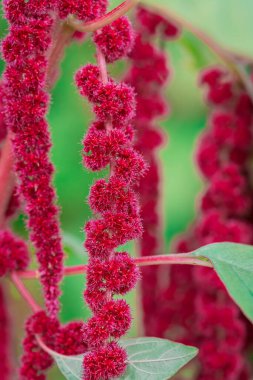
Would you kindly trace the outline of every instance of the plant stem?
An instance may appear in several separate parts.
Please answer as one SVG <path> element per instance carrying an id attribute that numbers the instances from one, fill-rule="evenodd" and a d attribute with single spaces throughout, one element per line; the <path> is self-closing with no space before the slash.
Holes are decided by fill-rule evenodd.
<path id="1" fill-rule="evenodd" d="M 246 90 L 252 101 L 253 103 L 253 83 L 246 73 L 244 65 L 242 63 L 238 62 L 234 59 L 234 64 L 237 69 L 237 71 L 240 75 L 241 80 L 244 84 L 244 86 Z"/>
<path id="2" fill-rule="evenodd" d="M 5 213 L 11 196 L 15 185 L 15 176 L 13 170 L 13 158 L 10 138 L 10 134 L 8 134 L 3 148 L 1 157 L 0 162 L 0 196 L 1 194 L 0 201 L 0 228 L 3 228 L 5 221 Z"/>
<path id="3" fill-rule="evenodd" d="M 146 2 L 148 6 L 156 12 L 160 13 L 162 16 L 167 17 L 173 21 L 180 26 L 184 28 L 189 31 L 206 44 L 210 49 L 216 55 L 222 60 L 232 73 L 242 84 L 247 91 L 253 103 L 253 85 L 249 77 L 242 70 L 240 61 L 252 63 L 252 57 L 244 56 L 246 55 L 235 54 L 229 50 L 219 44 L 213 39 L 208 35 L 190 22 L 182 18 L 175 12 L 168 8 L 167 5 L 165 10 L 164 7 L 157 5 L 149 4 L 149 0 L 145 0 L 144 6 Z"/>
<path id="4" fill-rule="evenodd" d="M 65 48 L 71 41 L 73 34 L 73 29 L 69 27 L 66 23 L 59 23 L 56 27 L 54 34 L 54 40 L 55 42 L 50 53 L 48 61 L 47 77 L 46 82 L 46 89 L 51 90 L 56 81 L 59 69 L 59 63 L 63 57 Z"/>
<path id="5" fill-rule="evenodd" d="M 190 257 L 190 256 L 189 252 L 188 254 L 180 254 L 158 255 L 154 256 L 140 257 L 135 259 L 135 263 L 139 266 L 159 265 L 170 264 L 191 265 L 203 266 L 211 268 L 214 266 L 210 263 L 212 262 L 202 260 L 197 258 Z"/>
<path id="6" fill-rule="evenodd" d="M 144 266 L 173 264 L 186 265 L 193 265 L 202 266 L 206 267 L 213 268 L 212 262 L 202 260 L 197 258 L 190 257 L 190 254 L 179 254 L 159 255 L 144 257 L 134 258 L 135 264 L 141 267 Z M 76 265 L 78 266 L 65 267 L 63 270 L 64 276 L 84 274 L 87 269 L 87 265 Z M 19 276 L 23 278 L 30 279 L 39 278 L 39 272 L 35 270 L 25 270 L 27 271 L 18 272 Z"/>
<path id="7" fill-rule="evenodd" d="M 104 85 L 108 83 L 108 77 L 106 63 L 105 58 L 101 51 L 98 47 L 96 47 L 97 61 L 101 77 L 101 79 Z"/>
<path id="8" fill-rule="evenodd" d="M 17 273 L 13 272 L 11 275 L 11 279 L 13 283 L 19 292 L 21 296 L 25 299 L 30 306 L 33 311 L 35 313 L 41 310 L 40 306 L 36 303 L 32 296 L 26 288 L 20 279 L 19 275 Z"/>
<path id="9" fill-rule="evenodd" d="M 74 30 L 81 32 L 93 32 L 111 23 L 117 19 L 125 14 L 137 4 L 139 0 L 126 0 L 121 4 L 117 7 L 103 16 L 95 20 L 82 24 L 80 21 L 76 20 L 74 16 L 69 17 L 67 22 L 70 27 Z"/>

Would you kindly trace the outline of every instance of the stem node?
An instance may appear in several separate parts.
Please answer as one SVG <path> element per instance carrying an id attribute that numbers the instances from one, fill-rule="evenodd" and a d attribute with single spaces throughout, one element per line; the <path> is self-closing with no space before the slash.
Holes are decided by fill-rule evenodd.
<path id="1" fill-rule="evenodd" d="M 126 0 L 121 4 L 117 7 L 103 16 L 95 20 L 83 24 L 79 21 L 72 15 L 68 17 L 67 24 L 69 26 L 74 30 L 77 31 L 84 33 L 90 32 L 94 32 L 99 29 L 111 23 L 120 17 L 124 15 L 135 6 L 136 6 L 139 1 L 140 0 Z"/>

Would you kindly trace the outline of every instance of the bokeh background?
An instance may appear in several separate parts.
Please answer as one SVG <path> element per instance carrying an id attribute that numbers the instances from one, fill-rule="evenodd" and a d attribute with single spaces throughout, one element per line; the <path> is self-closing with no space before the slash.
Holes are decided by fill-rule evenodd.
<path id="1" fill-rule="evenodd" d="M 202 100 L 202 93 L 198 86 L 198 77 L 200 69 L 217 60 L 207 47 L 189 32 L 185 31 L 179 40 L 168 42 L 166 47 L 170 61 L 171 71 L 171 77 L 166 90 L 166 94 L 171 111 L 169 116 L 159 124 L 167 136 L 167 141 L 159 153 L 162 169 L 162 195 L 164 227 L 163 235 L 165 244 L 165 253 L 169 252 L 172 239 L 179 233 L 184 231 L 189 223 L 193 220 L 196 208 L 197 196 L 204 185 L 194 164 L 194 150 L 198 136 L 205 125 L 207 111 Z M 74 43 L 66 49 L 65 58 L 61 65 L 61 74 L 57 83 L 52 91 L 52 99 L 50 111 L 48 118 L 53 140 L 52 157 L 55 167 L 55 184 L 58 196 L 58 202 L 61 209 L 61 223 L 66 255 L 66 263 L 70 265 L 84 263 L 88 259 L 82 246 L 84 239 L 83 228 L 84 224 L 90 217 L 90 212 L 86 200 L 90 185 L 101 173 L 95 175 L 88 172 L 82 167 L 81 158 L 81 140 L 92 119 L 92 115 L 86 101 L 78 95 L 73 79 L 73 75 L 79 66 L 94 61 L 94 49 L 90 40 L 83 43 Z M 75 319 L 86 319 L 90 313 L 84 304 L 82 296 L 85 280 L 84 276 L 75 276 L 65 279 L 62 285 L 63 290 L 61 320 L 65 322 Z M 29 310 L 12 286 L 8 284 L 8 291 L 11 299 L 10 312 L 13 322 L 13 342 L 15 360 L 18 360 L 23 324 Z M 218 1 L 174 1 L 170 3 L 191 19 L 193 13 L 188 4 L 203 9 L 206 19 L 200 18 L 204 28 L 208 24 L 209 14 L 203 4 L 210 6 Z M 18 233 L 27 236 L 24 224 L 25 216 L 21 215 L 13 222 L 14 227 Z M 116 77 L 121 77 L 127 65 L 122 62 L 108 68 Z M 41 299 L 39 286 L 36 282 L 29 280 L 27 284 L 37 299 Z M 7 33 L 7 25 L 1 16 L 0 21 L 0 39 Z M 49 378 L 57 380 L 63 379 L 57 369 L 53 369 Z M 243 15 L 239 12 L 236 20 L 236 25 L 243 25 L 242 41 L 244 36 Z M 134 292 L 127 297 L 135 310 L 136 296 Z M 136 333 L 136 322 L 129 335 L 133 337 Z M 130 244 L 127 247 L 134 256 L 134 244 Z M 4 68 L 4 64 L 0 60 L 0 74 Z M 232 0 L 228 3 L 232 6 L 236 1 Z M 116 5 L 117 1 L 112 1 L 112 6 Z M 168 1 L 160 1 L 162 6 Z M 238 47 L 245 47 L 236 42 Z M 241 1 L 246 4 L 248 0 Z"/>

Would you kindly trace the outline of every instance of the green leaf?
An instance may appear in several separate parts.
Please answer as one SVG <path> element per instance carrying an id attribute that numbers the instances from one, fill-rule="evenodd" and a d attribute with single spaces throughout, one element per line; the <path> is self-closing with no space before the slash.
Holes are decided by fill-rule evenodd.
<path id="1" fill-rule="evenodd" d="M 82 378 L 82 365 L 83 355 L 75 356 L 67 356 L 59 355 L 55 353 L 54 358 L 56 362 L 58 367 L 64 376 L 67 380 L 81 380 Z"/>
<path id="2" fill-rule="evenodd" d="M 234 243 L 215 243 L 203 247 L 191 253 L 191 256 L 202 258 L 205 258 L 211 261 L 219 277 L 226 287 L 230 295 L 237 304 L 248 319 L 253 322 L 253 247 L 249 245 L 238 244 Z"/>
<path id="3" fill-rule="evenodd" d="M 129 363 L 126 372 L 123 377 L 120 378 L 123 380 L 166 380 L 170 378 L 194 357 L 196 356 L 198 351 L 196 347 L 187 346 L 164 339 L 152 338 L 138 338 L 136 339 L 128 339 L 120 341 L 121 346 L 127 350 Z M 51 356 L 53 356 L 60 370 L 67 380 L 82 380 L 82 365 L 83 355 L 73 356 L 63 356 L 49 349 L 42 343 L 42 348 L 46 350 Z"/>
<path id="4" fill-rule="evenodd" d="M 252 17 L 253 11 L 253 1 L 251 0 L 196 0 L 145 0 L 146 3 L 160 8 L 163 10 L 163 14 L 172 12 L 181 19 L 185 20 L 204 32 L 215 40 L 220 45 L 237 53 L 253 56 L 253 46 L 252 42 L 253 38 Z"/>
<path id="5" fill-rule="evenodd" d="M 127 349 L 129 364 L 126 372 L 122 379 L 127 380 L 165 380 L 170 378 L 177 373 L 179 369 L 189 362 L 192 358 L 196 356 L 198 351 L 196 347 L 187 346 L 164 339 L 152 338 L 139 338 L 135 339 L 121 340 L 121 345 Z"/>

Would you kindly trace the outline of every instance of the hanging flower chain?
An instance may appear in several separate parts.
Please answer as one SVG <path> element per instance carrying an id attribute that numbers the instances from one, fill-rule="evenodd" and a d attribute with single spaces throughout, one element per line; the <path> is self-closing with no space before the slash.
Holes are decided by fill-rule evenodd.
<path id="1" fill-rule="evenodd" d="M 87 288 L 85 292 L 85 299 L 94 314 L 84 326 L 84 339 L 88 344 L 91 351 L 84 358 L 84 380 L 109 379 L 117 377 L 123 374 L 126 368 L 126 353 L 116 341 L 127 332 L 131 323 L 130 308 L 124 300 L 115 300 L 114 296 L 118 294 L 124 295 L 134 287 L 139 276 L 138 270 L 130 256 L 125 252 L 117 252 L 116 248 L 130 240 L 140 237 L 142 230 L 138 201 L 134 192 L 134 187 L 145 172 L 146 166 L 141 155 L 133 147 L 133 130 L 131 126 L 131 121 L 135 114 L 135 96 L 132 88 L 124 83 L 117 83 L 107 75 L 106 62 L 113 62 L 117 59 L 124 57 L 131 49 L 133 41 L 133 32 L 127 17 L 122 17 L 105 27 L 93 36 L 97 47 L 97 66 L 90 64 L 80 69 L 76 75 L 76 80 L 80 93 L 88 98 L 93 105 L 93 109 L 97 119 L 90 127 L 83 141 L 84 148 L 83 153 L 84 164 L 89 170 L 97 171 L 109 166 L 109 178 L 99 180 L 92 186 L 89 197 L 89 204 L 96 217 L 85 225 L 86 237 L 85 246 L 89 254 L 89 264 L 87 270 Z"/>
<path id="2" fill-rule="evenodd" d="M 5 13 L 10 25 L 10 32 L 3 42 L 2 47 L 4 58 L 7 64 L 3 79 L 5 94 L 4 98 L 5 104 L 5 120 L 12 137 L 13 151 L 15 158 L 15 169 L 18 177 L 20 197 L 24 198 L 26 205 L 26 210 L 29 217 L 28 223 L 31 233 L 31 239 L 35 246 L 40 267 L 40 276 L 44 291 L 46 306 L 50 316 L 56 316 L 59 308 L 59 290 L 58 285 L 62 275 L 62 266 L 63 256 L 59 228 L 57 220 L 58 212 L 54 204 L 55 198 L 55 193 L 51 183 L 53 168 L 48 156 L 51 143 L 45 116 L 49 102 L 49 97 L 44 89 L 45 85 L 47 65 L 47 55 L 52 42 L 51 36 L 55 18 L 55 2 L 30 2 L 7 0 L 5 4 Z"/>
<path id="3" fill-rule="evenodd" d="M 161 176 L 159 164 L 156 151 L 164 143 L 164 134 L 157 124 L 158 118 L 165 117 L 168 113 L 168 108 L 164 93 L 170 74 L 169 62 L 167 56 L 163 50 L 159 45 L 163 41 L 174 39 L 178 37 L 179 33 L 179 29 L 173 24 L 159 15 L 149 10 L 142 6 L 138 6 L 135 17 L 136 21 L 137 36 L 134 47 L 130 55 L 131 66 L 126 78 L 127 82 L 134 87 L 137 95 L 137 110 L 134 122 L 136 133 L 135 146 L 137 151 L 141 152 L 149 166 L 146 174 L 141 180 L 138 189 L 140 193 L 141 213 L 144 232 L 140 241 L 140 252 L 141 256 L 147 256 L 159 254 L 162 250 L 162 224 L 160 215 L 160 196 Z M 156 336 L 156 327 L 159 328 L 156 322 L 157 317 L 152 311 L 156 306 L 156 292 L 159 292 L 158 285 L 158 274 L 159 268 L 146 267 L 142 272 L 142 297 L 145 334 L 149 336 Z M 156 37 L 159 41 L 157 44 Z"/>
<path id="4" fill-rule="evenodd" d="M 206 69 L 202 74 L 200 81 L 202 85 L 206 87 L 206 101 L 212 109 L 208 122 L 208 129 L 204 131 L 199 141 L 197 152 L 197 160 L 200 172 L 207 181 L 207 188 L 200 201 L 201 215 L 178 245 L 179 251 L 189 251 L 210 243 L 225 241 L 248 244 L 253 244 L 252 195 L 252 188 L 250 176 L 249 165 L 253 143 L 253 122 L 252 115 L 253 107 L 250 98 L 238 82 L 225 70 L 218 67 Z M 199 380 L 212 380 L 220 377 L 233 380 L 240 378 L 250 379 L 248 367 L 243 355 L 242 349 L 246 343 L 245 339 L 247 326 L 246 321 L 241 316 L 239 310 L 231 300 L 217 275 L 198 268 L 187 268 L 188 275 L 193 279 L 194 290 L 190 297 L 189 301 L 192 305 L 185 314 L 185 320 L 189 319 L 189 313 L 196 315 L 196 333 L 192 337 L 191 343 L 200 345 L 200 360 L 201 366 L 198 376 Z M 179 285 L 183 278 L 178 276 L 174 283 L 183 290 L 186 285 Z"/>

